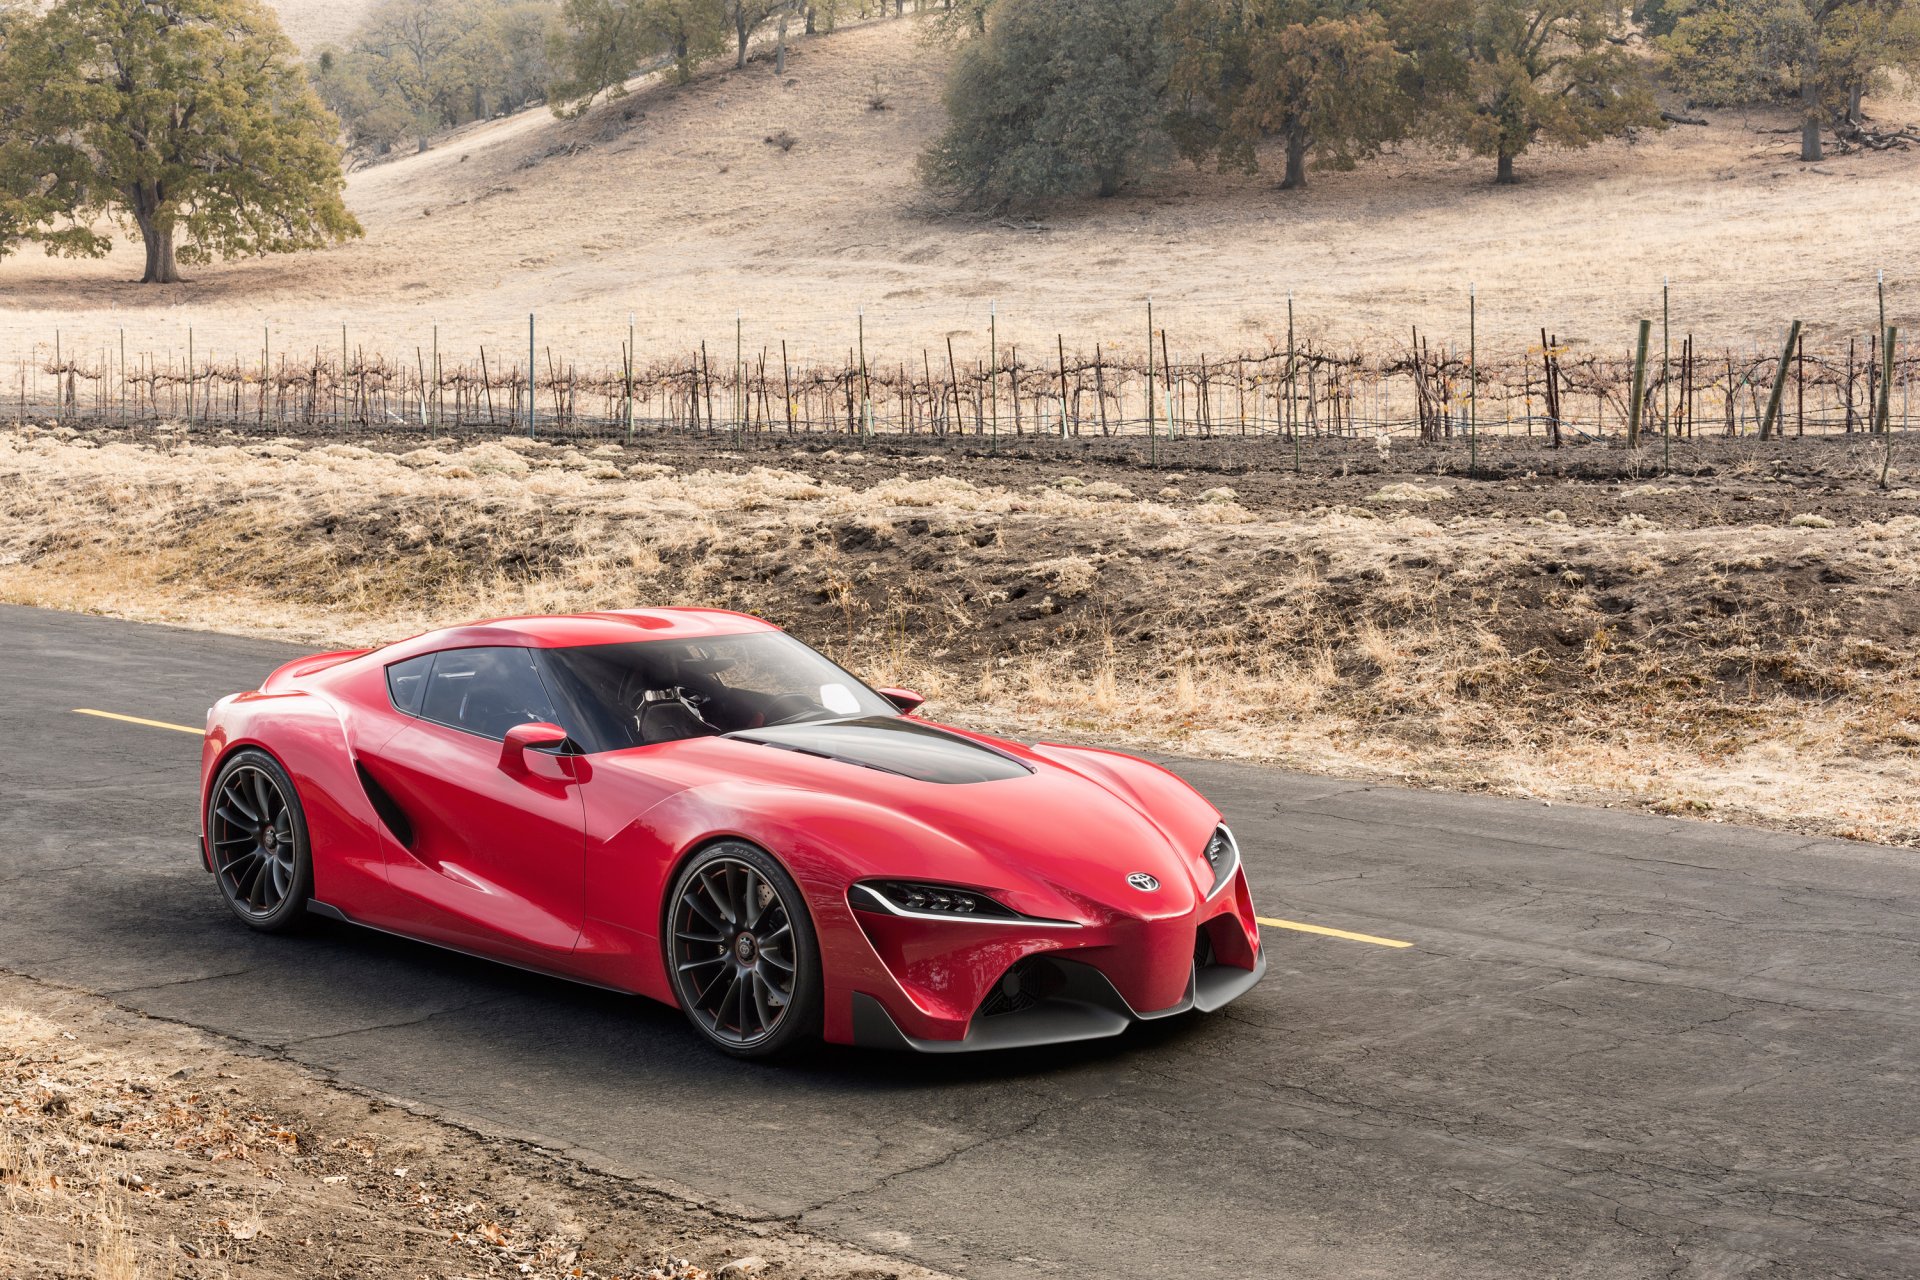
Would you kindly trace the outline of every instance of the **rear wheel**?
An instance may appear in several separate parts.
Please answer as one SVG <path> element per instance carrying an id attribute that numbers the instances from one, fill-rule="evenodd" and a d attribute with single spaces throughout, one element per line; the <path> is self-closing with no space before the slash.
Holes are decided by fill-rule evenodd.
<path id="1" fill-rule="evenodd" d="M 817 940 L 799 888 L 776 860 L 759 848 L 736 840 L 713 845 L 695 856 L 676 879 L 669 902 L 665 951 L 676 997 L 692 1024 L 713 1044 L 734 1056 L 758 1058 L 776 1055 L 817 1031 L 820 1022 L 821 978 Z"/>
<path id="2" fill-rule="evenodd" d="M 267 753 L 251 748 L 238 752 L 223 765 L 212 788 L 206 819 L 207 838 L 217 884 L 224 900 L 237 917 L 254 929 L 275 933 L 291 926 L 303 916 L 312 891 L 312 872 L 307 828 L 295 788 L 282 766 Z"/>

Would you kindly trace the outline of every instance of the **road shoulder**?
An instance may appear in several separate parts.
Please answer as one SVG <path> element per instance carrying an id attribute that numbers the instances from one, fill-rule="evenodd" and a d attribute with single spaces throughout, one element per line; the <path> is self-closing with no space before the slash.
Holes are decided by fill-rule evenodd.
<path id="1" fill-rule="evenodd" d="M 661 1189 L 596 1172 L 521 1142 L 482 1136 L 182 1025 L 133 1014 L 100 997 L 15 975 L 0 976 L 0 1273 L 53 1277 L 171 1275 L 183 1280 L 234 1273 L 532 1277 L 536 1280 L 704 1280 L 709 1277 L 817 1277 L 823 1280 L 934 1280 L 936 1273 L 795 1232 L 779 1221 L 757 1222 L 705 1208 Z"/>

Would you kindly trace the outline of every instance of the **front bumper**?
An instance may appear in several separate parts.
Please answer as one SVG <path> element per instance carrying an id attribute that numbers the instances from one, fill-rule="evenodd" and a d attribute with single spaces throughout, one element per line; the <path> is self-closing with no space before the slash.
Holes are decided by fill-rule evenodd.
<path id="1" fill-rule="evenodd" d="M 935 1053 L 953 1053 L 1032 1047 L 1118 1036 L 1136 1021 L 1167 1017 L 1190 1011 L 1213 1012 L 1254 987 L 1265 973 L 1267 961 L 1262 950 L 1251 970 L 1217 964 L 1192 969 L 1185 998 L 1173 1006 L 1145 1013 L 1132 1009 L 1105 975 L 1089 964 L 1048 958 L 1066 976 L 1066 985 L 1053 995 L 1026 1008 L 993 1016 L 975 1016 L 961 1040 L 919 1038 L 904 1033 L 879 1000 L 863 991 L 852 994 L 854 1043 L 863 1047 Z"/>
<path id="2" fill-rule="evenodd" d="M 855 911 L 865 980 L 856 979 L 830 995 L 829 1038 L 871 1047 L 950 1053 L 1063 1043 L 1116 1036 L 1138 1021 L 1216 1010 L 1253 988 L 1267 967 L 1243 870 L 1236 870 L 1231 883 L 1210 899 L 1192 898 L 1163 915 L 1097 910 L 1082 924 L 910 920 Z"/>

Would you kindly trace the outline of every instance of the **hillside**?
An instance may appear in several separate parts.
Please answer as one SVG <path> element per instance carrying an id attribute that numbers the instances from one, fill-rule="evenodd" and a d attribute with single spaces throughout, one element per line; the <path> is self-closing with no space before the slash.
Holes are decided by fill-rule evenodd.
<path id="1" fill-rule="evenodd" d="M 374 0 L 269 0 L 269 7 L 274 10 L 288 36 L 304 51 L 310 52 L 327 43 L 344 43 L 374 4 Z"/>
<path id="2" fill-rule="evenodd" d="M 1520 188 L 1492 188 L 1488 161 L 1415 152 L 1388 158 L 1353 174 L 1319 174 L 1307 193 L 1277 193 L 1273 180 L 1178 170 L 1122 198 L 1057 209 L 1036 222 L 943 215 L 917 185 L 913 159 L 944 119 L 938 96 L 947 55 L 922 44 L 915 22 L 896 20 L 799 43 L 784 81 L 762 60 L 740 73 L 716 68 L 685 89 L 656 84 L 571 122 L 537 111 L 464 129 L 430 151 L 352 174 L 348 201 L 367 229 L 366 240 L 330 252 L 198 268 L 184 288 L 139 289 L 137 249 L 87 263 L 23 254 L 0 264 L 0 358 L 62 335 L 68 350 L 105 347 L 124 324 L 130 351 L 182 349 L 191 324 L 199 351 L 256 351 L 266 325 L 278 351 L 338 343 L 343 321 L 355 343 L 407 354 L 439 325 L 443 349 L 524 349 L 526 313 L 539 311 L 543 341 L 583 358 L 615 358 L 632 311 L 644 352 L 730 341 L 737 310 L 750 348 L 788 338 L 796 355 L 846 351 L 864 305 L 869 348 L 904 357 L 953 335 L 962 353 L 983 345 L 988 300 L 998 300 L 1002 341 L 1137 343 L 1149 293 L 1177 348 L 1223 351 L 1283 333 L 1288 289 L 1307 331 L 1400 339 L 1410 325 L 1464 339 L 1467 284 L 1477 284 L 1483 342 L 1518 344 L 1544 323 L 1577 340 L 1624 347 L 1635 316 L 1657 309 L 1662 275 L 1675 282 L 1675 326 L 1735 344 L 1771 342 L 1790 312 L 1819 327 L 1866 328 L 1876 267 L 1895 282 L 1892 319 L 1912 322 L 1898 284 L 1920 277 L 1920 238 L 1910 234 L 1920 152 L 1844 157 L 1803 167 L 1771 116 L 1715 113 L 1711 128 L 1682 127 L 1582 152 L 1523 156 Z M 296 32 L 345 12 L 289 7 Z M 787 130 L 791 150 L 766 141 Z"/>

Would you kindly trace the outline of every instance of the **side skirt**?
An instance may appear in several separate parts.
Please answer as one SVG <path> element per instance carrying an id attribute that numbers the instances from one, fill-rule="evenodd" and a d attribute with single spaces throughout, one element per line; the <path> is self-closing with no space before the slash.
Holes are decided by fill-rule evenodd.
<path id="1" fill-rule="evenodd" d="M 602 983 L 531 963 L 496 956 L 356 920 L 340 909 L 315 898 L 309 898 L 306 909 L 314 915 L 407 941 L 528 973 L 626 996 L 638 996 L 642 993 Z"/>

